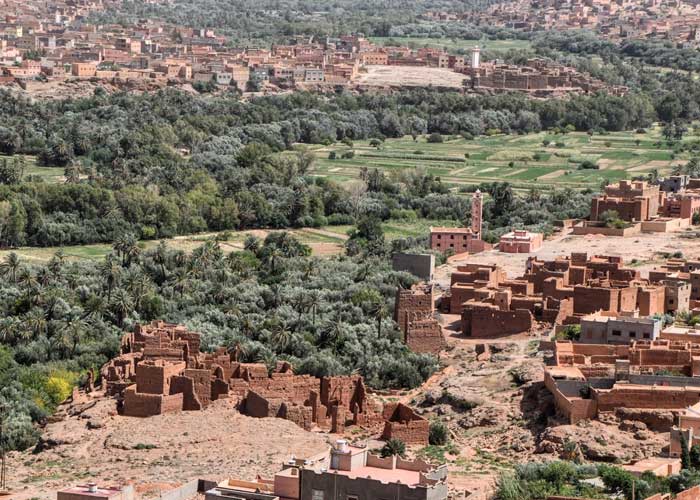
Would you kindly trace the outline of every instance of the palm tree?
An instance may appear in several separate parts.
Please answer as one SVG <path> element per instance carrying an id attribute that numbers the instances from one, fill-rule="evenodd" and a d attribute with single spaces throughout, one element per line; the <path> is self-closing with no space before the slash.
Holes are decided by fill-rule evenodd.
<path id="1" fill-rule="evenodd" d="M 90 294 L 87 298 L 83 307 L 84 311 L 83 318 L 97 318 L 101 319 L 103 316 L 106 309 L 106 305 L 105 300 L 101 296 L 94 294 Z"/>
<path id="2" fill-rule="evenodd" d="M 388 313 L 388 308 L 385 301 L 381 299 L 381 302 L 376 303 L 373 307 L 372 311 L 377 321 L 377 338 L 381 338 L 381 324 L 382 320 Z"/>
<path id="3" fill-rule="evenodd" d="M 118 284 L 122 269 L 111 254 L 108 254 L 100 267 L 100 271 L 104 284 L 107 289 L 107 300 L 111 302 L 112 291 L 115 287 Z"/>
<path id="4" fill-rule="evenodd" d="M 0 264 L 0 269 L 5 276 L 9 275 L 10 279 L 13 283 L 17 283 L 17 274 L 20 269 L 21 265 L 20 260 L 18 256 L 15 252 L 11 252 L 11 253 L 7 255 L 2 264 Z"/>
<path id="5" fill-rule="evenodd" d="M 140 248 L 138 247 L 138 243 L 134 235 L 129 233 L 120 236 L 114 241 L 113 247 L 118 256 L 121 256 L 122 267 L 129 267 L 133 261 L 137 259 L 140 254 Z"/>
<path id="6" fill-rule="evenodd" d="M 45 333 L 46 333 L 48 325 L 46 315 L 44 311 L 40 308 L 36 307 L 30 310 L 27 314 L 24 319 L 25 323 L 28 328 L 34 335 L 34 337 L 38 337 Z"/>
<path id="7" fill-rule="evenodd" d="M 167 277 L 166 270 L 166 265 L 168 257 L 168 249 L 165 241 L 161 240 L 155 250 L 153 254 L 153 260 L 155 264 L 159 266 L 160 270 L 160 282 L 161 284 L 166 281 Z"/>
<path id="8" fill-rule="evenodd" d="M 308 294 L 307 300 L 306 305 L 307 303 L 308 308 L 312 313 L 312 324 L 315 328 L 316 322 L 316 317 L 318 308 L 321 302 L 321 296 L 319 290 L 311 290 Z"/>
<path id="9" fill-rule="evenodd" d="M 39 283 L 35 276 L 30 269 L 23 267 L 18 274 L 18 282 L 20 283 L 31 291 L 32 291 L 39 287 Z"/>
<path id="10" fill-rule="evenodd" d="M 70 349 L 70 358 L 76 355 L 77 347 L 83 338 L 86 328 L 86 324 L 80 317 L 71 315 L 59 322 L 59 329 L 60 345 Z"/>
<path id="11" fill-rule="evenodd" d="M 127 291 L 121 288 L 117 288 L 114 292 L 112 300 L 110 302 L 110 308 L 117 317 L 117 322 L 120 328 L 123 327 L 124 320 L 133 310 L 134 304 Z"/>
<path id="12" fill-rule="evenodd" d="M 271 339 L 277 350 L 284 351 L 287 347 L 293 338 L 293 334 L 284 322 L 278 322 L 273 328 Z"/>
<path id="13" fill-rule="evenodd" d="M 182 268 L 178 268 L 174 275 L 172 276 L 171 281 L 174 290 L 178 292 L 181 299 L 186 290 L 189 288 L 189 283 L 191 275 L 191 272 L 186 269 Z"/>
<path id="14" fill-rule="evenodd" d="M 399 439 L 393 438 L 388 440 L 382 448 L 381 453 L 382 457 L 389 457 L 395 455 L 402 457 L 404 457 L 406 452 L 406 446 L 404 442 Z"/>
<path id="15" fill-rule="evenodd" d="M 135 309 L 139 311 L 143 299 L 147 296 L 152 288 L 152 283 L 148 275 L 140 268 L 130 268 L 135 270 L 127 274 L 124 280 L 126 288 L 133 298 Z"/>

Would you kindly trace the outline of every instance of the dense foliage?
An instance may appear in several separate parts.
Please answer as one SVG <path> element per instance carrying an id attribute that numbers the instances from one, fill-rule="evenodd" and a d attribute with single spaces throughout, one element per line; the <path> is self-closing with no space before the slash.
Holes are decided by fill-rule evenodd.
<path id="1" fill-rule="evenodd" d="M 0 246 L 34 245 L 49 246 L 111 241 L 129 231 L 141 239 L 166 238 L 177 234 L 257 227 L 276 228 L 354 223 L 361 215 L 372 214 L 386 220 L 394 210 L 414 210 L 419 217 L 464 219 L 465 198 L 448 192 L 439 179 L 420 171 L 389 179 L 376 172 L 368 172 L 361 181 L 363 190 L 345 190 L 332 181 L 309 176 L 315 156 L 297 143 L 324 143 L 431 133 L 476 135 L 493 130 L 509 133 L 523 133 L 566 124 L 579 129 L 604 128 L 615 130 L 649 124 L 655 116 L 653 103 L 641 94 L 621 98 L 599 95 L 562 101 L 532 101 L 515 94 L 492 97 L 470 97 L 459 94 L 420 90 L 390 96 L 337 94 L 319 95 L 300 93 L 241 102 L 237 96 L 201 97 L 170 89 L 156 93 L 139 95 L 98 93 L 90 98 L 48 103 L 30 102 L 6 93 L 0 94 L 0 152 L 36 155 L 44 165 L 64 168 L 68 183 L 50 184 L 29 176 L 29 182 L 17 182 L 28 166 L 12 159 L 0 165 Z M 492 224 L 495 228 L 509 223 L 502 220 Z"/>
<path id="2" fill-rule="evenodd" d="M 331 2 L 320 0 L 199 0 L 193 1 L 177 0 L 170 4 L 160 4 L 135 1 L 114 2 L 107 11 L 96 14 L 95 21 L 102 23 L 124 23 L 146 18 L 161 19 L 174 24 L 199 28 L 212 28 L 231 39 L 232 43 L 240 45 L 249 42 L 266 45 L 272 42 L 287 42 L 290 37 L 295 36 L 324 38 L 329 35 L 344 35 L 357 32 L 375 36 L 397 35 L 394 26 L 422 26 L 417 16 L 428 11 L 463 11 L 471 8 L 482 9 L 498 0 L 359 0 L 335 0 Z"/>
<path id="3" fill-rule="evenodd" d="M 540 463 L 533 462 L 516 465 L 514 473 L 504 473 L 498 478 L 496 496 L 497 500 L 544 500 L 552 496 L 591 498 L 623 498 L 627 500 L 638 498 L 646 498 L 656 493 L 677 493 L 700 483 L 700 478 L 695 471 L 685 470 L 678 474 L 667 477 L 659 477 L 650 472 L 646 472 L 639 477 L 621 468 L 605 464 L 597 466 L 590 464 L 583 465 L 565 461 L 553 461 Z M 589 481 L 595 477 L 602 483 L 603 487 L 596 486 L 596 482 Z"/>

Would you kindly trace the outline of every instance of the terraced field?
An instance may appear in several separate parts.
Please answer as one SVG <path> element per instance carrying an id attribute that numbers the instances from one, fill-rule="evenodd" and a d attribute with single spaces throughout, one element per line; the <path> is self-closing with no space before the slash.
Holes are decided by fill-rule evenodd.
<path id="1" fill-rule="evenodd" d="M 679 154 L 674 160 L 672 148 L 662 139 L 660 129 L 654 128 L 643 134 L 624 132 L 590 136 L 586 133 L 552 134 L 547 132 L 525 135 L 498 135 L 467 140 L 461 137 L 446 138 L 444 143 L 428 143 L 426 137 L 420 137 L 414 142 L 412 138 L 388 139 L 378 148 L 370 146 L 368 141 L 356 141 L 353 146 L 355 157 L 347 159 L 341 156 L 351 148 L 341 144 L 315 148 L 318 157 L 313 174 L 345 182 L 357 179 L 363 167 L 380 169 L 388 173 L 405 171 L 416 168 L 423 168 L 453 187 L 496 181 L 510 181 L 516 188 L 527 189 L 536 185 L 541 188 L 562 187 L 583 188 L 587 187 L 598 188 L 604 180 L 613 182 L 657 170 L 661 175 L 670 171 L 673 165 L 687 160 L 687 153 Z M 586 160 L 595 163 L 600 169 L 579 169 L 580 164 Z M 690 135 L 683 141 L 697 141 L 699 137 Z M 328 159 L 330 151 L 336 151 L 337 159 Z"/>

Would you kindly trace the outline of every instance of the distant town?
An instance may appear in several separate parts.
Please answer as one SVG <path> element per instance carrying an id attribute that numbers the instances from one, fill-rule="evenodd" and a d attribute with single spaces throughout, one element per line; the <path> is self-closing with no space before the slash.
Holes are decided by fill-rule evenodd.
<path id="1" fill-rule="evenodd" d="M 5 14 L 0 25 L 0 85 L 13 85 L 29 91 L 41 88 L 48 84 L 83 80 L 145 89 L 188 84 L 205 89 L 236 89 L 240 91 L 283 91 L 291 89 L 332 89 L 339 86 L 356 89 L 425 86 L 460 88 L 475 92 L 522 91 L 541 97 L 574 93 L 590 93 L 602 90 L 618 95 L 626 93 L 626 87 L 609 85 L 569 67 L 542 59 L 530 59 L 522 65 L 505 64 L 497 60 L 482 61 L 479 46 L 473 47 L 467 57 L 436 48 L 412 48 L 405 46 L 378 46 L 358 33 L 334 38 L 295 37 L 286 45 L 273 44 L 269 49 L 228 46 L 226 38 L 207 28 L 195 29 L 145 19 L 131 26 L 90 24 L 90 14 L 105 7 L 103 2 L 71 2 L 46 4 L 42 2 L 2 0 L 0 6 Z M 402 73 L 399 68 L 422 68 L 418 74 Z M 388 79 L 382 68 L 398 68 Z"/>
<path id="2" fill-rule="evenodd" d="M 610 40 L 645 39 L 668 40 L 689 47 L 696 47 L 700 45 L 700 6 L 696 2 L 680 0 L 647 0 L 640 2 L 628 0 L 519 0 L 512 2 L 497 3 L 484 11 L 472 11 L 461 13 L 433 11 L 425 15 L 425 19 L 442 21 L 455 20 L 466 21 L 481 25 L 497 26 L 527 31 L 586 29 L 594 30 Z"/>

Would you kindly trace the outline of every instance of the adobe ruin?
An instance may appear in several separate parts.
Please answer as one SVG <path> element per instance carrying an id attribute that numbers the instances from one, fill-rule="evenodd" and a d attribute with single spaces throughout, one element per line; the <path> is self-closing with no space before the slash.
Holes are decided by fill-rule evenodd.
<path id="1" fill-rule="evenodd" d="M 432 284 L 418 283 L 409 289 L 397 288 L 395 303 L 394 318 L 404 335 L 404 342 L 414 352 L 431 354 L 436 355 L 447 346 L 441 326 L 434 316 L 435 310 L 435 298 Z"/>
<path id="2" fill-rule="evenodd" d="M 184 326 L 155 321 L 148 325 L 137 325 L 134 332 L 125 334 L 122 341 L 122 354 L 109 362 L 101 370 L 103 386 L 107 394 L 116 398 L 118 413 L 125 416 L 142 417 L 181 411 L 194 411 L 206 408 L 213 401 L 225 398 L 234 398 L 241 412 L 253 417 L 275 417 L 290 420 L 306 430 L 319 429 L 341 434 L 349 424 L 377 429 L 384 421 L 382 404 L 371 398 L 360 375 L 317 377 L 295 374 L 290 363 L 280 362 L 271 370 L 264 364 L 239 362 L 237 348 L 228 353 L 223 347 L 211 353 L 199 352 L 199 334 L 189 331 Z M 424 428 L 421 439 L 427 440 L 427 428 Z"/>

